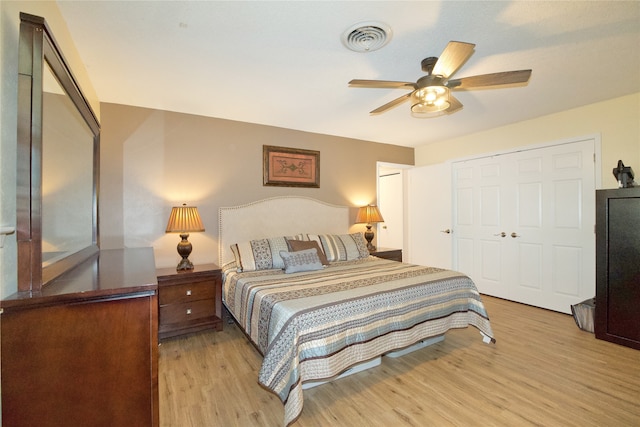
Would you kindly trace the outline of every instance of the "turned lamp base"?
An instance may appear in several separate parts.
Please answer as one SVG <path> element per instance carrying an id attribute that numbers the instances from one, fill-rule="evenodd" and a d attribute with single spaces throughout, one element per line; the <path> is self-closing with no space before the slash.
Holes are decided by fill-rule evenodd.
<path id="1" fill-rule="evenodd" d="M 374 237 L 374 233 L 371 228 L 372 227 L 371 223 L 366 225 L 367 230 L 364 232 L 364 236 L 367 242 L 367 247 L 370 253 L 371 252 L 375 252 L 377 248 L 376 247 L 376 246 L 372 244 L 372 241 Z"/>
<path id="2" fill-rule="evenodd" d="M 374 233 L 371 229 L 373 223 L 379 223 L 384 221 L 377 206 L 373 205 L 367 205 L 369 206 L 360 207 L 357 214 L 355 223 L 366 224 L 366 229 L 364 236 L 368 243 L 367 246 L 369 252 L 375 252 L 377 247 L 371 243 L 374 237 Z"/>
<path id="3" fill-rule="evenodd" d="M 177 266 L 176 271 L 186 270 L 190 270 L 194 269 L 193 262 L 189 261 L 188 257 L 192 251 L 192 244 L 188 240 L 189 234 L 187 233 L 180 234 L 181 240 L 177 246 L 178 253 L 182 258 Z"/>

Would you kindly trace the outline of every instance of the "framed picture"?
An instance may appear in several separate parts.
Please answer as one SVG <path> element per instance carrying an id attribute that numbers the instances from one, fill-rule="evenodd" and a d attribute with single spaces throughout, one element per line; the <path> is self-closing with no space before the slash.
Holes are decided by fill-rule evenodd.
<path id="1" fill-rule="evenodd" d="M 272 186 L 301 187 L 320 188 L 320 152 L 318 151 L 263 145 L 263 186 Z"/>

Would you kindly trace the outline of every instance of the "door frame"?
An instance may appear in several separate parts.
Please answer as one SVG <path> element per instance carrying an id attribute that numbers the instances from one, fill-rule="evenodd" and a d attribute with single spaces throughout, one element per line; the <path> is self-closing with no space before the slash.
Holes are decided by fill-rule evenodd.
<path id="1" fill-rule="evenodd" d="M 402 239 L 403 243 L 401 248 L 405 254 L 407 251 L 408 234 L 407 225 L 408 221 L 407 202 L 407 180 L 406 171 L 415 167 L 415 165 L 401 164 L 388 162 L 376 161 L 376 199 L 378 204 L 380 204 L 381 195 L 380 192 L 380 173 L 382 169 L 390 169 L 398 171 L 402 177 L 402 218 L 403 222 Z M 379 224 L 376 224 L 376 236 L 379 232 Z"/>

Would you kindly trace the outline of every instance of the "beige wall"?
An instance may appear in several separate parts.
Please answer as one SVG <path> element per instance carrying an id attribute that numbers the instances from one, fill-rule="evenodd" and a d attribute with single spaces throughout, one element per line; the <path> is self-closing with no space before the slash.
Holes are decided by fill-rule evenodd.
<path id="1" fill-rule="evenodd" d="M 506 150 L 514 147 L 539 144 L 570 139 L 590 135 L 599 134 L 601 138 L 601 146 L 602 188 L 617 188 L 617 183 L 611 172 L 620 158 L 628 166 L 632 167 L 636 173 L 640 172 L 640 93 L 631 95 L 593 104 L 551 115 L 457 138 L 419 147 L 415 151 L 416 165 L 426 165 L 440 163 L 447 160 L 472 156 L 478 154 Z M 640 176 L 636 180 L 640 182 Z"/>
<path id="2" fill-rule="evenodd" d="M 152 246 L 155 250 L 157 267 L 175 266 L 179 259 L 176 248 L 180 236 L 164 232 L 172 206 L 183 204 L 197 205 L 206 229 L 205 233 L 192 233 L 189 239 L 195 247 L 189 259 L 196 263 L 218 262 L 218 208 L 281 195 L 297 195 L 315 198 L 334 204 L 353 206 L 351 214 L 354 220 L 357 206 L 376 202 L 376 161 L 413 165 L 413 149 L 409 148 L 199 116 L 104 103 L 102 109 L 100 215 L 101 248 Z M 272 145 L 320 151 L 320 188 L 266 187 L 262 185 L 262 145 Z M 359 225 L 352 230 L 365 229 Z"/>
<path id="3" fill-rule="evenodd" d="M 98 116 L 100 112 L 97 97 L 56 3 L 52 1 L 14 1 L 0 0 L 0 227 L 16 227 L 16 146 L 17 116 L 18 45 L 20 18 L 20 11 L 44 17 L 82 89 Z M 6 237 L 3 248 L 0 248 L 0 297 L 8 296 L 16 291 L 17 271 L 15 267 L 17 260 L 16 238 L 15 233 Z"/>

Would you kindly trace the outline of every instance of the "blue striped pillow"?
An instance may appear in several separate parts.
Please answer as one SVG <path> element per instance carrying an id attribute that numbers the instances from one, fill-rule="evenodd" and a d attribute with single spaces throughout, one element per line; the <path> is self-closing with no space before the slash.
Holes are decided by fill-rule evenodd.
<path id="1" fill-rule="evenodd" d="M 322 249 L 329 262 L 354 260 L 368 257 L 369 253 L 362 233 L 353 233 L 340 235 L 328 234 L 319 235 L 305 234 L 302 240 L 318 241 Z"/>

